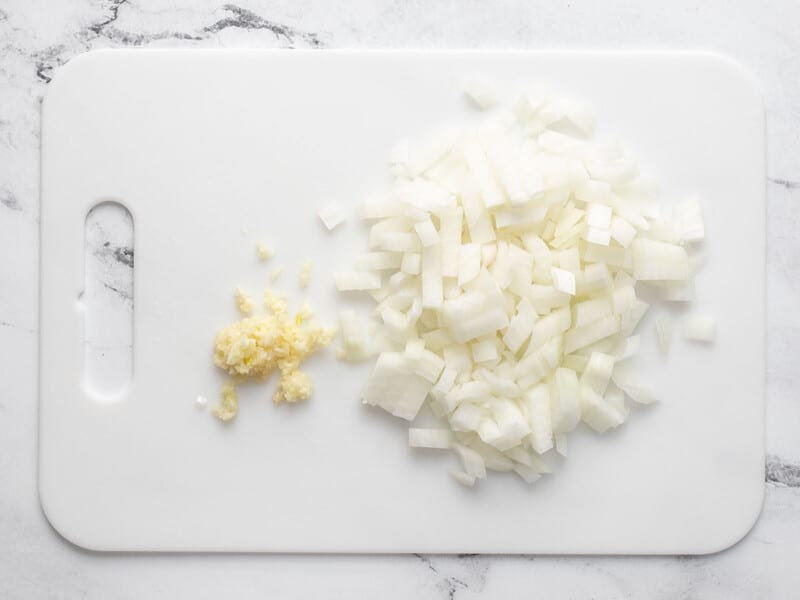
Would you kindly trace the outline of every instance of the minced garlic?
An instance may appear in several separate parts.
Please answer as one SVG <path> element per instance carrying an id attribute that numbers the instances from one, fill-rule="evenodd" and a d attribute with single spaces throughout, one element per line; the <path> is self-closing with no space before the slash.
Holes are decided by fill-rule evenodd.
<path id="1" fill-rule="evenodd" d="M 305 288 L 308 285 L 311 271 L 313 267 L 313 262 L 309 257 L 302 263 L 301 271 L 299 279 L 301 287 Z"/>
<path id="2" fill-rule="evenodd" d="M 252 315 L 254 308 L 254 304 L 252 298 L 245 292 L 241 288 L 237 288 L 234 295 L 236 300 L 237 306 L 240 312 L 245 315 Z"/>
<path id="3" fill-rule="evenodd" d="M 263 242 L 259 241 L 256 245 L 256 249 L 259 257 L 262 260 L 267 260 L 273 257 L 275 252 Z"/>
<path id="4" fill-rule="evenodd" d="M 235 386 L 233 382 L 229 381 L 223 384 L 222 391 L 222 403 L 212 408 L 212 413 L 222 421 L 228 421 L 234 418 L 238 411 L 238 398 Z"/>
<path id="5" fill-rule="evenodd" d="M 321 326 L 311 320 L 312 310 L 306 305 L 292 319 L 289 315 L 286 300 L 269 291 L 265 295 L 265 305 L 270 314 L 249 316 L 219 331 L 216 336 L 214 361 L 217 367 L 225 370 L 236 379 L 223 385 L 223 403 L 214 409 L 214 414 L 223 420 L 229 420 L 235 416 L 237 409 L 235 382 L 252 377 L 265 379 L 276 369 L 280 371 L 280 378 L 273 400 L 276 404 L 284 401 L 292 403 L 309 397 L 314 389 L 310 376 L 299 369 L 302 361 L 322 347 L 330 343 L 335 333 L 334 329 Z"/>

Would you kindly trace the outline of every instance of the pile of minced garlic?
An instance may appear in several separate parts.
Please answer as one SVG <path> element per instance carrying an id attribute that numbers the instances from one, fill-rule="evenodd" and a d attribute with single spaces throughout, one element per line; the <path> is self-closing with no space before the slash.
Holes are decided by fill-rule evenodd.
<path id="1" fill-rule="evenodd" d="M 224 383 L 222 391 L 222 402 L 213 409 L 214 415 L 225 422 L 233 419 L 238 411 L 237 384 L 248 378 L 266 379 L 276 368 L 281 374 L 273 399 L 275 403 L 287 402 L 291 403 L 308 398 L 313 390 L 313 384 L 308 374 L 300 370 L 301 363 L 319 349 L 329 344 L 335 334 L 335 329 L 322 326 L 311 320 L 313 313 L 307 304 L 292 318 L 289 314 L 287 300 L 268 290 L 263 301 L 268 314 L 253 315 L 254 303 L 240 288 L 236 292 L 236 303 L 245 318 L 218 331 L 215 342 L 214 359 L 216 366 L 228 372 L 234 378 Z"/>

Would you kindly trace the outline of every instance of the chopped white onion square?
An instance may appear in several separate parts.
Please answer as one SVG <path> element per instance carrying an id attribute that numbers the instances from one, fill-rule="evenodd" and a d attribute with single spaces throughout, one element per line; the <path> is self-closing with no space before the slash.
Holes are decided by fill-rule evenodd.
<path id="1" fill-rule="evenodd" d="M 320 219 L 328 230 L 332 230 L 346 220 L 346 214 L 343 208 L 339 205 L 335 203 L 331 203 L 321 208 L 317 213 Z"/>
<path id="2" fill-rule="evenodd" d="M 694 315 L 690 315 L 684 318 L 683 325 L 683 333 L 685 338 L 689 340 L 705 342 L 713 342 L 716 336 L 716 323 L 714 319 L 708 316 Z"/>

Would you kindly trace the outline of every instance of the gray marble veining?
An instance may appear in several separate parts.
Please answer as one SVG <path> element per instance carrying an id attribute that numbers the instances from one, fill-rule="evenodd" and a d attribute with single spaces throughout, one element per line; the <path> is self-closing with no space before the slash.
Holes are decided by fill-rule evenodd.
<path id="1" fill-rule="evenodd" d="M 800 311 L 800 55 L 800 6 L 790 0 L 767 3 L 680 0 L 637 6 L 623 0 L 560 3 L 505 0 L 495 3 L 410 0 L 354 0 L 335 4 L 308 0 L 243 1 L 223 5 L 211 0 L 65 0 L 61 2 L 0 1 L 0 360 L 4 385 L 0 395 L 0 598 L 21 598 L 287 598 L 316 597 L 449 599 L 530 597 L 563 598 L 794 598 L 800 588 L 800 463 L 800 370 Z M 762 82 L 768 118 L 768 368 L 767 379 L 768 413 L 766 496 L 763 514 L 751 533 L 732 549 L 712 556 L 684 557 L 377 556 L 281 556 L 99 555 L 72 547 L 49 528 L 39 508 L 36 487 L 36 363 L 38 230 L 39 102 L 56 68 L 88 49 L 127 46 L 200 48 L 239 47 L 323 48 L 328 47 L 392 47 L 647 48 L 708 49 L 723 52 L 746 64 Z M 125 303 L 126 289 L 115 284 L 135 260 L 128 245 L 105 233 L 93 247 L 112 296 Z"/>
<path id="2" fill-rule="evenodd" d="M 800 464 L 790 462 L 783 460 L 776 456 L 768 455 L 766 460 L 765 477 L 766 483 L 778 486 L 800 488 Z"/>

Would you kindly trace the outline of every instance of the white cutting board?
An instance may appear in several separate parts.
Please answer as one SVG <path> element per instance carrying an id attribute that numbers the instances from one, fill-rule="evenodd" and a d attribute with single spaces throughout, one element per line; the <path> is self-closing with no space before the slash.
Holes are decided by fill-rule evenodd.
<path id="1" fill-rule="evenodd" d="M 764 421 L 765 134 L 763 109 L 756 83 L 742 68 L 718 56 L 688 53 L 493 52 L 107 51 L 80 56 L 61 69 L 48 89 L 43 108 L 41 244 L 40 487 L 42 505 L 53 526 L 76 545 L 103 550 L 337 552 L 600 553 L 708 553 L 732 545 L 751 528 L 762 504 Z M 214 331 L 237 318 L 230 293 L 240 283 L 261 294 L 273 264 L 286 267 L 278 287 L 298 301 L 308 298 L 321 320 L 332 323 L 344 302 L 334 290 L 329 273 L 347 266 L 366 243 L 355 218 L 329 235 L 314 215 L 330 199 L 351 207 L 385 182 L 385 158 L 396 139 L 424 133 L 444 123 L 471 123 L 481 117 L 460 95 L 460 78 L 485 74 L 511 89 L 517 84 L 542 83 L 589 102 L 599 113 L 600 136 L 618 135 L 646 171 L 659 177 L 666 202 L 697 191 L 706 211 L 708 265 L 699 277 L 693 310 L 717 317 L 718 341 L 711 347 L 676 340 L 667 360 L 656 354 L 651 314 L 641 327 L 646 337 L 642 370 L 664 391 L 661 405 L 634 409 L 627 424 L 603 437 L 581 430 L 570 438 L 570 458 L 532 487 L 509 474 L 493 474 L 474 489 L 461 488 L 446 473 L 456 460 L 449 454 L 408 449 L 405 424 L 358 402 L 368 365 L 342 365 L 331 350 L 308 362 L 317 390 L 305 405 L 274 407 L 269 399 L 275 382 L 242 390 L 240 416 L 227 427 L 193 405 L 198 393 L 216 400 L 223 377 L 211 364 Z M 89 208 L 108 198 L 128 206 L 135 222 L 134 374 L 123 398 L 105 402 L 87 395 L 83 381 L 83 327 L 79 296 L 84 287 L 83 228 Z M 307 292 L 296 284 L 300 264 L 307 255 L 316 261 Z M 270 265 L 256 261 L 255 240 L 265 239 L 278 252 Z"/>

